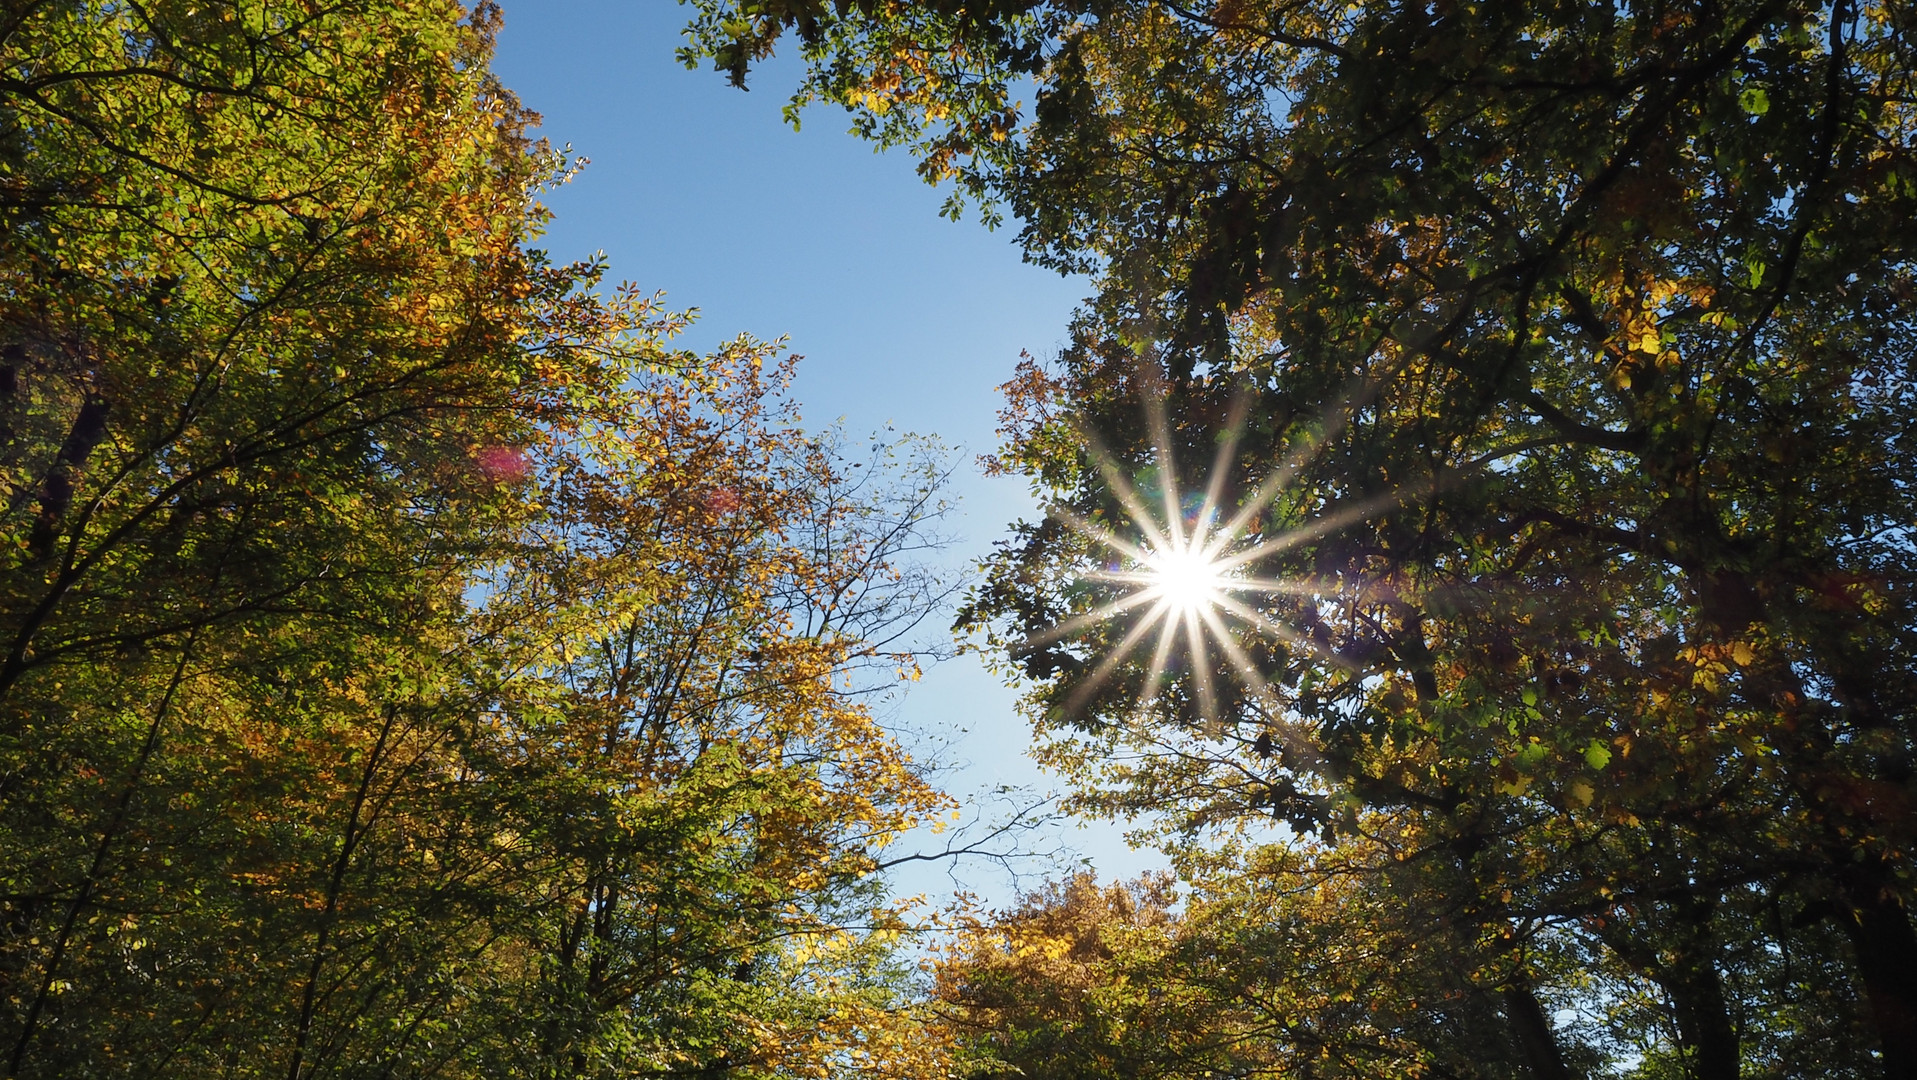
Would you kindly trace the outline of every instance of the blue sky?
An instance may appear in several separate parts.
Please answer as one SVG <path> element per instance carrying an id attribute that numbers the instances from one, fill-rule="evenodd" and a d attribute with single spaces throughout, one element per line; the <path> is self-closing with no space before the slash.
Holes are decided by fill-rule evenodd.
<path id="1" fill-rule="evenodd" d="M 1089 283 L 1022 264 L 1009 227 L 996 232 L 938 217 L 942 194 L 922 184 L 905 154 L 882 155 L 846 132 L 847 117 L 835 109 L 814 108 L 796 133 L 780 119 L 798 68 L 778 60 L 754 76 L 751 93 L 733 89 L 715 72 L 686 70 L 673 59 L 686 9 L 656 0 L 508 0 L 496 71 L 544 120 L 543 135 L 592 159 L 582 175 L 547 200 L 557 215 L 545 243 L 560 260 L 606 252 L 612 277 L 667 291 L 670 306 L 701 309 L 687 344 L 705 348 L 743 331 L 767 339 L 785 336 L 804 357 L 795 390 L 808 428 L 842 419 L 853 438 L 885 427 L 938 435 L 960 449 L 957 566 L 970 562 L 1032 505 L 1020 482 L 982 478 L 972 457 L 993 447 L 999 393 L 1023 349 L 1043 357 L 1062 343 L 1069 314 Z M 1054 787 L 1022 757 L 1030 736 L 1013 711 L 1014 694 L 968 657 L 935 667 L 898 705 L 898 721 L 912 729 L 965 733 L 956 755 L 973 765 L 947 781 L 956 795 L 1001 784 Z M 1159 860 L 1126 850 L 1114 828 L 1095 827 L 1066 836 L 1106 874 L 1129 875 Z M 987 895 L 1002 895 L 1003 883 L 982 866 L 962 876 Z M 905 884 L 914 889 L 950 888 L 944 877 L 919 875 Z"/>

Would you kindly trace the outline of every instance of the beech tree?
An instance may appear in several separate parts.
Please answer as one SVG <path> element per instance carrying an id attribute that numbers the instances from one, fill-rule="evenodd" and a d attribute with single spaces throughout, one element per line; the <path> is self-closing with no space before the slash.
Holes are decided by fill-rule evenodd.
<path id="1" fill-rule="evenodd" d="M 527 132 L 535 119 L 488 71 L 499 11 L 444 3 L 159 3 L 23 3 L 0 15 L 0 603 L 0 1058 L 7 1076 L 594 1076 L 729 1070 L 752 1076 L 898 1075 L 940 1053 L 915 1031 L 892 941 L 909 925 L 875 877 L 887 843 L 944 802 L 844 682 L 861 663 L 912 670 L 897 601 L 925 584 L 908 555 L 939 513 L 938 470 L 890 470 L 861 496 L 816 502 L 854 467 L 782 414 L 784 372 L 770 347 L 744 340 L 702 357 L 672 344 L 684 321 L 630 288 L 601 292 L 599 264 L 554 265 L 536 247 L 543 193 L 572 166 Z"/>
<path id="2" fill-rule="evenodd" d="M 1183 867 L 1191 882 L 1179 897 L 1161 880 L 1100 887 L 1089 872 L 1029 895 L 1011 909 L 963 921 L 936 964 L 935 1013 L 957 1047 L 955 1059 L 967 1075 L 1090 1076 L 1196 1079 L 1216 1075 L 1341 1077 L 1428 1076 L 1499 1080 L 1537 1076 L 1689 1076 L 1698 1072 L 1698 1054 L 1670 1034 L 1671 1006 L 1641 974 L 1581 945 L 1576 934 L 1538 933 L 1469 916 L 1469 883 L 1435 881 L 1432 867 L 1403 859 L 1390 823 L 1380 823 L 1374 839 L 1328 850 L 1271 844 L 1208 851 L 1204 863 Z M 1805 927 L 1789 933 L 1783 955 L 1738 956 L 1725 977 L 1741 989 L 1731 1006 L 1750 1061 L 1770 1076 L 1868 1076 L 1874 1067 L 1844 997 L 1841 961 L 1819 937 L 1835 933 L 1828 927 Z M 1770 1014 L 1778 962 L 1798 967 L 1791 1018 Z"/>
<path id="3" fill-rule="evenodd" d="M 686 59 L 711 58 L 737 80 L 788 31 L 809 63 L 797 100 L 839 101 L 871 137 L 918 152 L 926 177 L 1016 214 L 1029 258 L 1098 277 L 1065 352 L 1015 381 L 1003 465 L 1032 477 L 1058 508 L 1008 541 L 970 612 L 1033 681 L 1032 717 L 1095 811 L 1163 813 L 1174 831 L 1270 819 L 1334 847 L 1389 830 L 1418 839 L 1406 859 L 1455 864 L 1432 882 L 1470 891 L 1454 914 L 1496 934 L 1565 935 L 1589 952 L 1580 979 L 1611 970 L 1663 1000 L 1672 1060 L 1692 1076 L 1731 1077 L 1760 1059 L 1818 1063 L 1794 973 L 1745 978 L 1751 959 L 1811 951 L 1849 974 L 1832 1010 L 1869 1030 L 1873 1063 L 1828 1066 L 1917 1076 L 1917 935 L 1912 928 L 1911 347 L 1911 14 L 1902 4 L 1401 4 L 1062 2 L 741 5 L 702 3 Z M 1239 526 L 1229 545 L 1287 588 L 1243 595 L 1251 614 L 1153 664 L 1141 606 L 1111 610 L 1136 583 L 1109 580 L 1113 552 L 1085 522 L 1138 550 L 1158 531 L 1209 530 L 1205 505 Z M 1493 985 L 1514 1032 L 1539 1012 L 1519 999 L 1570 975 L 1512 968 Z M 1205 491 L 1153 524 L 1122 496 Z M 1529 1056 L 1534 1076 L 1567 1075 L 1562 1053 Z"/>
<path id="4" fill-rule="evenodd" d="M 514 812 L 513 847 L 553 866 L 539 877 L 537 962 L 528 973 L 524 1056 L 493 1065 L 511 1075 L 630 1075 L 634 1072 L 733 1071 L 746 1075 L 910 1074 L 937 1056 L 918 1028 L 889 944 L 912 927 L 873 876 L 890 841 L 951 806 L 872 716 L 857 679 L 869 660 L 912 669 L 917 661 L 891 633 L 918 613 L 894 608 L 894 591 L 923 588 L 923 571 L 906 561 L 941 512 L 939 458 L 862 483 L 863 501 L 842 496 L 856 474 L 885 472 L 886 457 L 850 462 L 835 447 L 783 424 L 778 390 L 790 373 L 763 345 L 743 338 L 713 357 L 653 357 L 671 376 L 636 369 L 558 426 L 537 470 L 545 490 L 519 551 L 496 566 L 475 628 L 498 675 L 493 722 L 535 803 Z"/>
<path id="5" fill-rule="evenodd" d="M 572 290 L 578 272 L 545 269 L 521 246 L 538 222 L 528 198 L 558 164 L 524 136 L 525 114 L 486 72 L 491 16 L 462 23 L 456 6 L 251 7 L 167 5 L 17 5 L 4 23 L 5 236 L 0 249 L 8 503 L 0 698 L 5 760 L 7 1074 L 72 1075 L 160 1061 L 192 1041 L 301 1075 L 317 985 L 283 949 L 323 950 L 339 903 L 332 849 L 351 856 L 375 772 L 397 753 L 420 767 L 414 730 L 451 640 L 464 563 L 505 500 L 473 451 L 530 439 L 539 391 L 523 320 Z M 279 1033 L 227 1023 L 260 1007 L 251 978 L 280 978 L 269 1009 Z"/>

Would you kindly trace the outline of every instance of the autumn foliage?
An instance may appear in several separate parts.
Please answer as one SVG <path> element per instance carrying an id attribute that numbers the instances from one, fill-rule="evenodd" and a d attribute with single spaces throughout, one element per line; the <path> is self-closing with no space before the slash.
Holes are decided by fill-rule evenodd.
<path id="1" fill-rule="evenodd" d="M 536 199 L 572 165 L 525 133 L 533 118 L 488 72 L 498 11 L 436 3 L 159 3 L 12 4 L 0 20 L 0 547 L 0 1065 L 7 1076 L 541 1076 L 897 1074 L 929 1044 L 907 1036 L 891 940 L 908 924 L 873 877 L 887 842 L 946 804 L 846 684 L 914 667 L 899 610 L 915 579 L 900 554 L 938 509 L 936 461 L 922 455 L 856 489 L 841 443 L 799 432 L 782 396 L 789 371 L 771 346 L 742 339 L 707 357 L 671 345 L 685 321 L 629 288 L 600 292 L 598 265 L 554 266 L 533 245 L 545 215 Z"/>
<path id="2" fill-rule="evenodd" d="M 796 101 L 839 102 L 881 144 L 911 148 L 927 177 L 1016 220 L 1029 259 L 1096 278 L 1067 346 L 1015 380 L 998 467 L 1029 477 L 1051 506 L 1004 542 L 966 617 L 1027 680 L 1043 757 L 1074 779 L 1079 809 L 1142 819 L 1191 869 L 1190 933 L 1212 935 L 1221 911 L 1241 912 L 1196 1025 L 1233 1032 L 1265 1009 L 1262 1058 L 1218 1070 L 1301 1076 L 1917 1076 L 1913 728 L 1917 691 L 1910 492 L 1917 155 L 1912 10 L 1900 3 L 1167 3 L 1150 0 L 975 0 L 912 4 L 706 1 L 686 53 L 741 78 L 777 43 L 807 59 Z M 1249 506 L 1241 540 L 1272 587 L 1225 630 L 1244 662 L 1182 644 L 1156 661 L 1096 529 L 1144 545 L 1166 491 L 1195 530 L 1206 490 L 1228 516 Z"/>

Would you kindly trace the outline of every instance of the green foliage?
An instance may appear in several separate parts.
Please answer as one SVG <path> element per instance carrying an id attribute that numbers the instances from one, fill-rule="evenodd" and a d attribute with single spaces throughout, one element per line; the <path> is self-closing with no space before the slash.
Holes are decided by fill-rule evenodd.
<path id="1" fill-rule="evenodd" d="M 890 942 L 909 925 L 877 890 L 878 852 L 942 801 L 845 684 L 859 668 L 912 669 L 903 610 L 930 586 L 906 563 L 940 512 L 938 468 L 894 469 L 856 490 L 844 455 L 792 428 L 772 347 L 743 339 L 706 358 L 673 348 L 683 321 L 629 290 L 599 294 L 597 265 L 552 266 L 531 244 L 545 216 L 537 195 L 566 177 L 567 162 L 525 134 L 532 117 L 488 73 L 497 10 L 440 3 L 160 3 L 13 4 L 0 21 L 0 671 L 0 1058 L 7 1076 L 600 1076 L 729 1070 L 752 1077 L 898 1073 L 938 1049 L 915 1038 Z"/>
<path id="2" fill-rule="evenodd" d="M 736 6 L 712 0 L 694 50 L 801 31 L 810 65 L 800 96 L 841 102 L 879 140 L 915 147 L 928 174 L 1011 207 L 1031 259 L 1099 275 L 1067 350 L 1016 379 L 1001 461 L 1063 507 L 1007 542 L 969 612 L 1033 681 L 1032 716 L 1089 811 L 1153 815 L 1198 858 L 1204 835 L 1278 824 L 1318 867 L 1362 866 L 1367 893 L 1458 922 L 1462 942 L 1508 937 L 1557 959 L 1483 969 L 1466 943 L 1453 954 L 1537 1077 L 1637 1068 L 1647 1075 L 1910 1075 L 1917 1067 L 1917 936 L 1911 924 L 1917 641 L 1911 589 L 1913 183 L 1911 12 L 1899 4 L 1179 4 L 1102 0 L 920 7 L 795 5 L 750 24 L 722 21 Z M 1232 631 L 1276 698 L 1252 692 L 1214 649 L 1208 673 L 1183 648 L 1156 689 L 1144 653 L 1104 665 L 1139 615 L 1069 624 L 1124 590 L 1090 576 L 1101 556 L 1069 520 L 1090 520 L 1139 539 L 1105 466 L 1146 488 L 1204 492 L 1215 478 L 1229 510 L 1290 464 L 1298 472 L 1247 527 L 1261 573 L 1302 587 L 1261 597 L 1258 614 L 1286 631 Z M 1572 1003 L 1598 1027 L 1552 1026 L 1511 994 Z M 981 125 L 1029 77 L 1034 108 Z M 1419 1051 L 1455 1055 L 1477 1037 L 1436 1030 Z M 1390 910 L 1344 927 L 1352 935 L 1388 934 Z M 1387 837 L 1390 862 L 1348 855 Z M 1146 419 L 1161 404 L 1168 416 L 1163 448 Z M 1240 407 L 1244 436 L 1217 456 Z"/>

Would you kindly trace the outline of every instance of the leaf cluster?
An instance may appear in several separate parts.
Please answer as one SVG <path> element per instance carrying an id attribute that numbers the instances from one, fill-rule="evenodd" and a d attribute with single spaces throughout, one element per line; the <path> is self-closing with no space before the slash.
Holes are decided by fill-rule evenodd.
<path id="1" fill-rule="evenodd" d="M 919 563 L 944 509 L 942 450 L 922 442 L 881 443 L 868 461 L 796 427 L 776 346 L 741 338 L 704 357 L 673 344 L 688 319 L 629 286 L 602 292 L 600 264 L 554 265 L 534 244 L 546 214 L 537 199 L 574 167 L 527 131 L 536 120 L 489 72 L 497 8 L 370 0 L 244 4 L 155 1 L 11 4 L 0 18 L 0 897 L 0 1070 L 8 1076 L 361 1076 L 902 1075 L 942 1052 L 916 1033 L 896 944 L 916 923 L 876 876 L 887 844 L 947 803 L 867 704 L 917 665 L 915 625 L 944 589 Z"/>
<path id="2" fill-rule="evenodd" d="M 1644 1050 L 1588 1059 L 1608 1044 L 1509 996 L 1495 1011 L 1532 1076 L 1634 1068 L 1727 1078 L 1751 1069 L 1906 1076 L 1917 1066 L 1912 874 L 1914 659 L 1909 521 L 1913 168 L 1911 12 L 1899 4 L 1199 4 L 1088 1 L 967 9 L 999 38 L 927 7 L 817 9 L 804 95 L 845 104 L 876 139 L 913 146 L 929 173 L 1010 206 L 1029 258 L 1099 280 L 1064 352 L 1015 380 L 1000 462 L 1079 517 L 1137 538 L 1107 468 L 1151 492 L 1221 489 L 1228 509 L 1289 468 L 1297 474 L 1253 520 L 1244 543 L 1270 547 L 1259 573 L 1299 585 L 1258 605 L 1278 634 L 1241 626 L 1238 640 L 1276 696 L 1220 690 L 1222 723 L 1206 724 L 1202 685 L 1240 685 L 1224 660 L 1173 659 L 1162 687 L 1145 687 L 1146 658 L 1100 665 L 1134 628 L 1125 617 L 1051 634 L 1114 597 L 1088 542 L 1055 513 L 1006 541 L 967 614 L 1032 682 L 1031 715 L 1089 811 L 1156 817 L 1173 842 L 1265 830 L 1328 864 L 1386 842 L 1365 888 L 1426 913 L 1454 900 L 1476 936 L 1548 943 L 1562 961 L 1484 969 L 1461 944 L 1454 963 L 1487 992 L 1644 1016 Z M 977 121 L 1023 86 L 1036 100 L 995 132 Z M 1170 433 L 1163 449 L 1144 418 L 1162 402 Z M 1389 909 L 1345 932 L 1387 935 Z"/>

